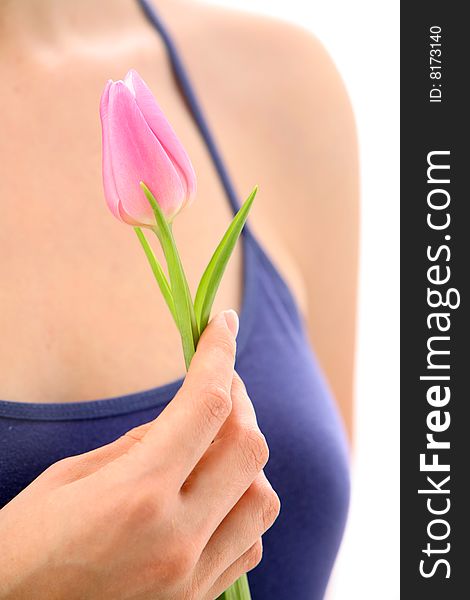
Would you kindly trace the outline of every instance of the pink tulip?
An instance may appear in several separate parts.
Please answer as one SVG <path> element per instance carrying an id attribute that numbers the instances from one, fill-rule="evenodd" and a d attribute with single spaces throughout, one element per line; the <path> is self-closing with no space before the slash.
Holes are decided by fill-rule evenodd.
<path id="1" fill-rule="evenodd" d="M 155 225 L 154 214 L 140 186 L 140 181 L 144 182 L 154 195 L 163 213 L 169 222 L 193 199 L 196 189 L 196 177 L 188 155 L 146 84 L 135 70 L 130 70 L 124 81 L 108 81 L 101 99 L 100 112 L 102 127 L 103 160 L 102 165 L 105 196 L 110 210 L 118 219 L 132 225 Z"/>

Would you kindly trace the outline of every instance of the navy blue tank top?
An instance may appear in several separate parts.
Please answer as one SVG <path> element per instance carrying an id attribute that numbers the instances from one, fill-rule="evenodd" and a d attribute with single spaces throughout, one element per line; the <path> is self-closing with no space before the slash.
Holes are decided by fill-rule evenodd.
<path id="1" fill-rule="evenodd" d="M 349 497 L 348 451 L 343 429 L 333 400 L 308 341 L 303 321 L 290 290 L 248 227 L 242 236 L 244 282 L 236 367 L 245 382 L 270 449 L 270 459 L 265 472 L 280 496 L 282 507 L 280 517 L 264 537 L 264 556 L 261 564 L 248 574 L 254 600 L 319 600 L 323 597 L 344 529 Z M 28 403 L 0 401 L 0 507 L 7 503 L 51 464 L 65 457 L 86 452 L 113 441 L 130 429 L 155 418 L 172 399 L 182 382 L 178 380 L 156 388 L 112 398 L 70 403 Z M 237 210 L 238 200 L 176 49 L 154 8 L 145 0 L 139 0 L 145 15 L 161 36 L 166 46 L 177 82 L 212 157 L 233 210 Z"/>

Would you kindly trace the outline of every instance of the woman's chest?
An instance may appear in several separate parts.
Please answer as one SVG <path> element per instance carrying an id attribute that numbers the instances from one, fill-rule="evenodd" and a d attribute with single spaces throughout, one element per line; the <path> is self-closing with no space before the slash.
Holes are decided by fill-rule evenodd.
<path id="1" fill-rule="evenodd" d="M 292 496 L 290 486 L 303 487 L 306 494 L 309 472 L 323 472 L 322 462 L 325 458 L 325 450 L 345 460 L 345 447 L 343 434 L 334 404 L 306 340 L 295 304 L 275 272 L 262 269 L 259 279 L 248 280 L 241 316 L 236 368 L 244 380 L 256 411 L 259 424 L 269 443 L 271 458 L 268 468 L 280 489 Z M 165 386 L 97 401 L 55 404 L 42 404 L 7 402 L 0 400 L 0 483 L 0 506 L 15 495 L 51 464 L 67 456 L 83 453 L 111 442 L 132 428 L 156 418 L 176 393 L 181 383 L 177 380 Z"/>
<path id="2" fill-rule="evenodd" d="M 0 139 L 0 211 L 2 218 L 0 239 L 0 327 L 2 334 L 0 345 L 0 398 L 31 402 L 68 402 L 121 394 L 161 384 L 182 374 L 184 370 L 178 336 L 132 228 L 115 220 L 106 208 L 101 181 L 101 138 L 98 113 L 100 87 L 91 83 L 81 90 L 78 83 L 66 79 L 61 88 L 54 80 L 47 92 L 44 86 L 31 84 L 30 96 L 23 90 L 2 97 L 2 114 L 8 114 L 6 135 Z M 192 289 L 196 288 L 198 279 L 231 218 L 231 210 L 213 164 L 202 140 L 193 127 L 180 97 L 175 96 L 180 106 L 176 111 L 175 128 L 179 130 L 197 171 L 199 191 L 196 201 L 175 223 L 175 233 Z M 240 251 L 234 254 L 214 308 L 239 307 L 242 281 Z M 156 243 L 156 253 L 162 258 Z"/>
<path id="3" fill-rule="evenodd" d="M 162 384 L 183 374 L 180 342 L 132 229 L 114 220 L 106 208 L 101 183 L 101 144 L 98 114 L 98 100 L 105 78 L 124 76 L 125 65 L 118 74 L 115 66 L 103 64 L 81 72 L 78 65 L 73 77 L 60 71 L 48 73 L 43 82 L 35 77 L 18 80 L 0 100 L 2 113 L 7 115 L 6 134 L 0 141 L 0 211 L 3 217 L 0 232 L 0 254 L 9 259 L 0 262 L 0 326 L 2 333 L 0 348 L 0 397 L 27 402 L 65 402 L 117 395 Z M 140 66 L 144 73 L 153 73 L 150 83 L 156 94 L 192 159 L 198 178 L 198 194 L 194 205 L 176 219 L 175 232 L 192 290 L 196 289 L 198 279 L 231 218 L 231 209 L 212 158 L 183 101 L 171 80 L 167 65 L 152 65 L 144 60 Z M 244 279 L 241 250 L 237 249 L 226 273 L 214 307 L 216 311 L 227 307 L 240 308 Z M 247 135 L 228 124 L 216 133 L 222 137 L 229 132 L 224 144 L 238 150 L 230 170 L 237 178 L 246 179 L 247 167 L 239 151 Z M 272 236 L 269 251 L 283 263 L 279 242 Z M 219 125 L 224 123 L 224 113 L 221 107 L 214 119 Z M 255 207 L 253 218 L 258 230 L 264 231 Z"/>

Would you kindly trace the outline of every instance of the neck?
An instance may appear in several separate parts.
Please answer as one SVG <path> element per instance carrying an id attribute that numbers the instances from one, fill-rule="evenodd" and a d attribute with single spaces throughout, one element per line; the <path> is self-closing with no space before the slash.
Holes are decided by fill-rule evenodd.
<path id="1" fill-rule="evenodd" d="M 116 27 L 132 25 L 135 19 L 141 19 L 138 0 L 0 0 L 0 48 L 8 47 L 19 50 L 23 49 L 27 51 L 39 46 L 53 48 L 61 45 L 64 40 L 81 40 L 86 42 L 115 31 Z M 168 0 L 158 0 L 158 6 L 169 4 Z"/>

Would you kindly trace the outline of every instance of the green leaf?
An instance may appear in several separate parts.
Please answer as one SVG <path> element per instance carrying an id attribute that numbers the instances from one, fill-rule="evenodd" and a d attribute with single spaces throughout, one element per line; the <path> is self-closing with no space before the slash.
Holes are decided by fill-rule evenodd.
<path id="1" fill-rule="evenodd" d="M 248 581 L 247 575 L 244 574 L 222 594 L 216 600 L 251 600 L 251 596 Z"/>
<path id="2" fill-rule="evenodd" d="M 174 238 L 170 227 L 152 193 L 142 181 L 141 186 L 153 210 L 157 225 L 153 230 L 161 243 L 167 264 L 177 324 L 181 336 L 186 367 L 188 368 L 195 351 L 199 336 L 192 299 Z"/>
<path id="3" fill-rule="evenodd" d="M 177 321 L 173 299 L 170 287 L 164 272 L 160 264 L 154 254 L 141 228 L 139 227 L 134 227 L 134 229 L 147 257 L 150 266 L 164 298 L 175 322 Z"/>
<path id="4" fill-rule="evenodd" d="M 208 322 L 213 303 L 225 269 L 246 221 L 258 189 L 257 185 L 241 207 L 235 216 L 214 253 L 200 281 L 195 298 L 195 310 L 198 327 L 200 332 L 204 330 Z"/>

